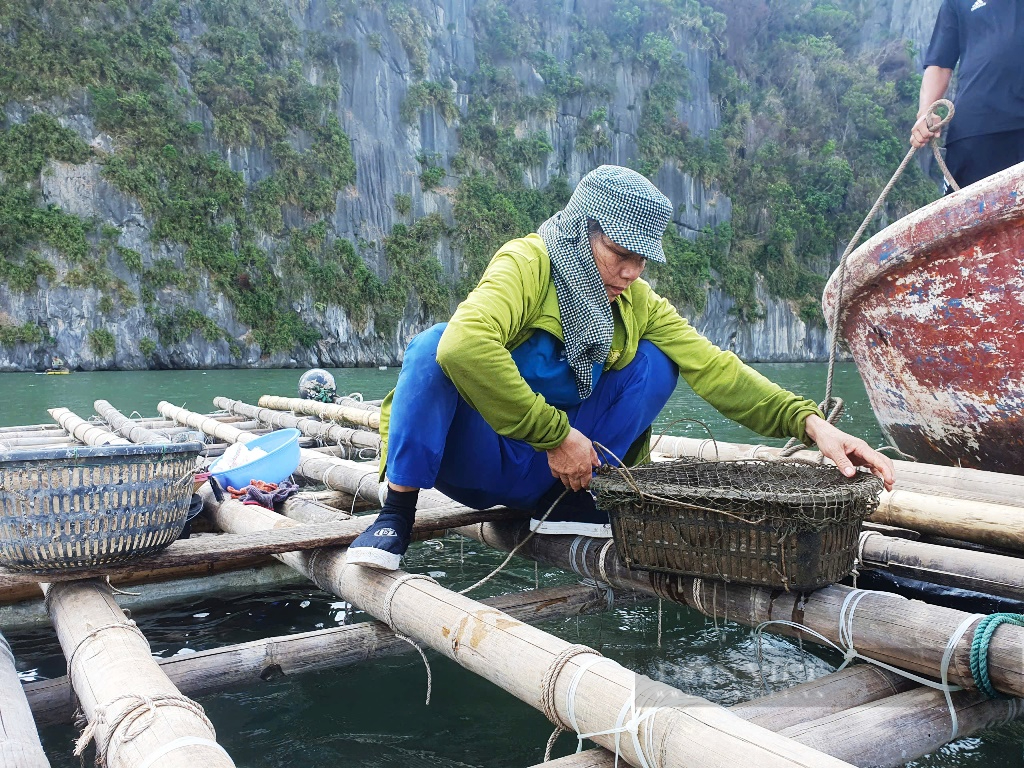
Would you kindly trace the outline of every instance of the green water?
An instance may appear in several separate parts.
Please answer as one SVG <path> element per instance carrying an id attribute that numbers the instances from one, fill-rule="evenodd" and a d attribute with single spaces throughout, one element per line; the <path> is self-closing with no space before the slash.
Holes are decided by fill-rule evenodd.
<path id="1" fill-rule="evenodd" d="M 551 727 L 542 714 L 445 658 L 429 653 L 433 675 L 433 703 L 425 707 L 425 669 L 416 654 L 331 671 L 281 678 L 199 698 L 217 729 L 219 739 L 239 766 L 273 768 L 288 766 L 356 766 L 367 768 L 410 766 L 528 766 L 540 762 Z M 659 648 L 657 604 L 644 603 L 589 617 L 550 622 L 542 628 L 569 641 L 585 643 L 634 670 L 727 706 L 764 693 L 748 627 L 714 623 L 693 611 L 677 605 L 665 606 Z M 64 405 L 88 419 L 94 399 L 106 399 L 122 411 L 154 416 L 160 399 L 208 413 L 217 394 L 255 403 L 261 394 L 293 394 L 301 370 L 254 371 L 79 373 L 63 376 L 0 373 L 0 426 L 48 422 L 47 408 Z M 305 631 L 366 619 L 359 611 L 348 613 L 339 599 L 313 588 L 270 591 L 232 599 L 209 599 L 173 609 L 133 615 L 161 658 L 267 637 Z M 406 570 L 430 574 L 446 587 L 459 590 L 481 578 L 503 559 L 503 555 L 454 538 L 414 545 L 407 559 Z M 956 742 L 914 765 L 1008 768 L 1021 765 L 1022 727 L 1014 725 Z M 835 653 L 805 653 L 785 639 L 764 637 L 765 678 L 772 690 L 826 673 L 839 661 Z M 65 662 L 51 630 L 8 633 L 23 679 L 33 680 L 63 675 Z M 759 437 L 721 417 L 681 384 L 656 425 L 659 430 L 681 417 L 703 419 L 718 440 L 753 443 Z M 848 403 L 842 426 L 877 446 L 882 438 L 852 364 L 838 368 L 835 393 Z M 823 394 L 825 365 L 816 364 L 756 365 L 763 374 L 788 388 L 819 400 Z M 394 384 L 398 370 L 334 369 L 339 391 L 362 393 L 367 400 L 382 397 Z M 472 596 L 477 598 L 534 587 L 536 573 L 531 563 L 518 561 Z M 42 739 L 53 768 L 78 768 L 78 759 L 71 757 L 72 727 L 43 728 Z M 697 424 L 682 421 L 667 428 L 669 433 L 702 438 L 707 433 Z M 575 578 L 557 570 L 540 570 L 540 586 L 569 583 Z M 564 734 L 555 751 L 556 756 L 575 750 L 575 740 Z"/>

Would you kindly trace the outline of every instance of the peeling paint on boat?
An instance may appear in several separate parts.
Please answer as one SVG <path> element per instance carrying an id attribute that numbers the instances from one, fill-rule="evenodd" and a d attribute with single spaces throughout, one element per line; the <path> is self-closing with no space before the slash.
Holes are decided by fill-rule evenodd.
<path id="1" fill-rule="evenodd" d="M 887 437 L 901 449 L 921 460 L 1024 475 L 1024 194 L 1024 164 L 1020 164 L 938 201 L 898 221 L 851 253 L 847 264 L 840 327 L 866 387 L 871 405 Z M 827 284 L 823 301 L 826 318 L 833 320 L 839 294 L 838 271 Z"/>

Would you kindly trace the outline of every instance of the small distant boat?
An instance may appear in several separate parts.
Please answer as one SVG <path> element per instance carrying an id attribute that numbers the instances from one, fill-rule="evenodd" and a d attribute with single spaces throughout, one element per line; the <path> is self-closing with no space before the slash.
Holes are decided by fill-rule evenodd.
<path id="1" fill-rule="evenodd" d="M 384 365 L 380 365 L 382 366 L 378 366 L 378 370 L 385 371 L 388 369 L 388 366 Z"/>
<path id="2" fill-rule="evenodd" d="M 1024 162 L 951 194 L 895 222 L 849 254 L 841 299 L 838 272 L 828 281 L 823 298 L 824 315 L 831 323 L 837 302 L 841 304 L 840 328 L 864 382 L 872 408 L 886 437 L 904 452 L 926 462 L 1024 475 Z"/>
<path id="3" fill-rule="evenodd" d="M 42 372 L 37 372 L 37 375 L 63 375 L 70 374 L 70 370 L 66 368 L 49 368 Z"/>

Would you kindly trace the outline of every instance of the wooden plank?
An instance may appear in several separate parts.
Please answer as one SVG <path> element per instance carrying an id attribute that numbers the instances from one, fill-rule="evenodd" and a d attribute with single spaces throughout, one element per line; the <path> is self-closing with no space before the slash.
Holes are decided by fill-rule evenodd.
<path id="1" fill-rule="evenodd" d="M 6 639 L 0 634 L 0 765 L 4 768 L 49 768 L 49 763 L 42 748 L 32 713 L 16 669 L 14 656 Z"/>
<path id="2" fill-rule="evenodd" d="M 120 576 L 125 570 L 134 571 L 143 564 L 150 573 L 204 564 L 213 561 L 225 562 L 234 559 L 347 545 L 369 526 L 375 514 L 346 520 L 254 531 L 243 534 L 229 534 L 199 537 L 176 541 L 157 554 L 147 557 L 128 567 L 114 566 L 39 574 L 0 568 L 0 577 L 12 582 L 66 582 L 94 576 Z M 500 508 L 477 512 L 464 506 L 451 509 L 428 510 L 417 515 L 414 532 L 422 534 L 475 523 L 498 520 L 521 519 L 530 513 Z"/>

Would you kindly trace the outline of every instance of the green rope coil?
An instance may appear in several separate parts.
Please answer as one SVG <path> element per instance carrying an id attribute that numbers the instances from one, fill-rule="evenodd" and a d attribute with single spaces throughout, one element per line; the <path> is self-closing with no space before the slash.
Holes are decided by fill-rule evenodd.
<path id="1" fill-rule="evenodd" d="M 996 613 L 984 617 L 979 623 L 975 630 L 970 653 L 970 665 L 971 673 L 980 691 L 990 698 L 995 699 L 1007 699 L 1012 697 L 996 690 L 993 685 L 989 676 L 988 663 L 988 652 L 992 636 L 997 628 L 1004 623 L 1024 627 L 1024 615 L 1008 613 Z"/>

